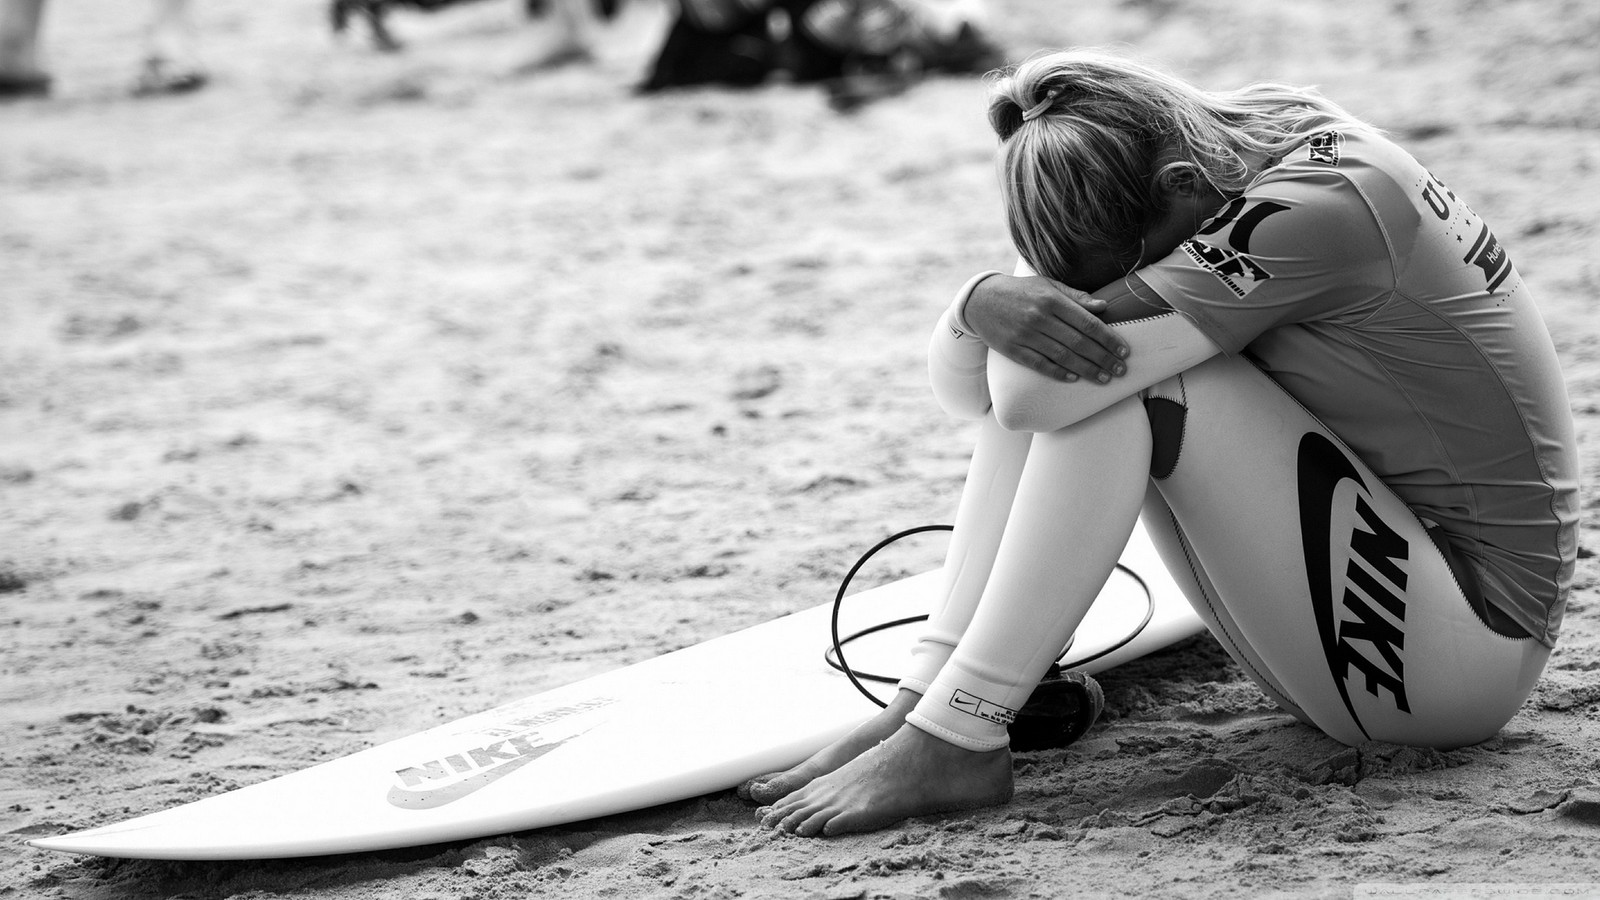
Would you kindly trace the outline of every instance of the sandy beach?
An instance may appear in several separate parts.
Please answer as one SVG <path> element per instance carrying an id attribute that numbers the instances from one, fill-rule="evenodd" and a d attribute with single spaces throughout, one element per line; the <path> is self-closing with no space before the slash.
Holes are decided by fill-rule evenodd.
<path id="1" fill-rule="evenodd" d="M 1465 885 L 1587 885 L 1563 896 L 1600 896 L 1600 310 L 1600 6 L 1586 0 L 1229 2 L 991 0 L 990 30 L 1014 58 L 1066 44 L 1117 44 L 1216 89 L 1263 79 L 1310 83 L 1393 134 L 1491 223 L 1538 297 L 1564 366 L 1584 462 L 1582 549 L 1563 636 L 1540 686 L 1502 733 L 1483 745 L 1447 752 L 1340 744 L 1275 709 L 1206 636 L 1106 673 L 1107 715 L 1079 744 L 1017 756 L 1017 799 L 1001 808 L 914 820 L 880 833 L 817 841 L 765 832 L 731 791 L 604 819 L 463 843 L 323 858 L 207 863 L 106 860 L 32 850 L 26 839 L 99 825 L 252 784 L 540 691 L 826 602 L 857 553 L 894 530 L 951 519 L 975 431 L 942 415 L 926 386 L 926 335 L 956 287 L 976 270 L 1010 267 L 978 77 L 938 77 L 846 115 L 813 86 L 634 94 L 666 20 L 657 2 L 639 0 L 600 36 L 594 63 L 530 74 L 518 70 L 549 35 L 506 0 L 392 19 L 406 52 L 378 54 L 358 34 L 334 40 L 319 0 L 195 3 L 212 83 L 185 97 L 130 98 L 144 4 L 61 0 L 45 24 L 55 95 L 0 108 L 0 900 L 490 900 L 494 898 L 898 898 L 1355 896 L 1362 885 Z M 899 572 L 935 566 L 942 543 L 929 539 L 897 558 Z"/>

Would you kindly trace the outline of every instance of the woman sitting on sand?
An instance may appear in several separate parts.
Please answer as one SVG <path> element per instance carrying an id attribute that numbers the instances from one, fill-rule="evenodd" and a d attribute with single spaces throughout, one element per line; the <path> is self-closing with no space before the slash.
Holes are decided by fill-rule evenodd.
<path id="1" fill-rule="evenodd" d="M 1033 58 L 994 83 L 988 118 L 999 136 L 1003 193 L 1013 239 L 1024 261 L 1017 278 L 989 272 L 970 280 L 937 325 L 930 353 L 935 392 L 948 413 L 983 419 L 945 568 L 944 592 L 893 703 L 869 723 L 795 768 L 748 782 L 740 792 L 765 805 L 763 824 L 805 836 L 877 829 L 909 816 L 1003 803 L 1013 791 L 1006 725 L 1065 644 L 1114 566 L 1140 512 L 1169 569 L 1230 656 L 1276 703 L 1337 739 L 1452 748 L 1485 740 L 1502 727 L 1533 688 L 1555 641 L 1576 559 L 1577 467 L 1573 425 L 1552 342 L 1527 288 L 1488 226 L 1449 188 L 1381 134 L 1312 91 L 1272 84 L 1215 94 L 1116 56 L 1065 51 Z"/>

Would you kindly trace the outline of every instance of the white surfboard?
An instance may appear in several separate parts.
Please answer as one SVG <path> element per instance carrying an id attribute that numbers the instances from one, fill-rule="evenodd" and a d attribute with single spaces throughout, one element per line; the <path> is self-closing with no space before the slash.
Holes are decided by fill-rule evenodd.
<path id="1" fill-rule="evenodd" d="M 581 821 L 724 790 L 754 776 L 792 766 L 871 716 L 878 709 L 823 658 L 831 643 L 828 604 L 511 703 L 276 779 L 118 823 L 29 842 L 39 848 L 116 857 L 207 860 L 326 855 L 467 839 Z M 1201 631 L 1202 625 L 1167 574 L 1141 524 L 1123 554 L 1121 569 L 1109 581 L 1075 636 L 1066 666 L 1092 672 L 1112 667 Z M 931 572 L 855 594 L 845 602 L 853 628 L 925 612 L 939 575 Z M 918 629 L 912 625 L 870 635 L 846 646 L 846 659 L 855 670 L 894 675 Z M 1079 668 L 1072 664 L 1121 642 L 1137 630 L 1133 640 Z M 886 683 L 874 688 L 885 700 L 895 688 Z"/>

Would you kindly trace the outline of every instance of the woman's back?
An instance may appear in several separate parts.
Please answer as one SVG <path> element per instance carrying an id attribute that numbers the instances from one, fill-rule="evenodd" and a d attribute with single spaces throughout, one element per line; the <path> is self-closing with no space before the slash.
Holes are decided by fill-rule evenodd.
<path id="1" fill-rule="evenodd" d="M 1457 554 L 1471 561 L 1490 601 L 1544 643 L 1553 643 L 1571 576 L 1577 521 L 1577 460 L 1570 411 L 1551 339 L 1524 283 L 1489 227 L 1460 199 L 1404 151 L 1376 134 L 1324 132 L 1260 175 L 1191 240 L 1139 274 L 1173 307 L 1189 315 L 1225 351 L 1243 351 L 1338 435 L 1422 517 L 1443 527 Z"/>

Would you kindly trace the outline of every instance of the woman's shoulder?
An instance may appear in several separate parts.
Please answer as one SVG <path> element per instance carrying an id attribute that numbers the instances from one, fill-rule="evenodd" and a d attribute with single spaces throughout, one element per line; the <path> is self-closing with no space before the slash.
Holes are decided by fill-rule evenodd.
<path id="1" fill-rule="evenodd" d="M 1426 175 L 1425 170 L 1409 153 L 1376 129 L 1330 129 L 1310 134 L 1281 159 L 1261 172 L 1250 187 L 1286 181 L 1308 181 L 1329 186 L 1348 184 L 1357 188 L 1376 187 L 1385 184 L 1409 184 Z"/>
<path id="2" fill-rule="evenodd" d="M 1325 130 L 1309 136 L 1274 165 L 1267 167 L 1247 188 L 1246 195 L 1277 198 L 1290 205 L 1318 210 L 1325 222 L 1330 218 L 1348 221 L 1353 228 L 1389 230 L 1415 224 L 1418 199 L 1430 179 L 1427 170 L 1405 150 L 1377 130 Z"/>

